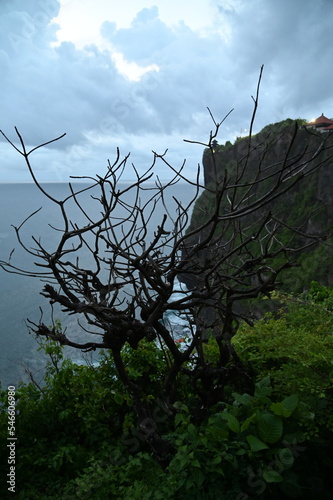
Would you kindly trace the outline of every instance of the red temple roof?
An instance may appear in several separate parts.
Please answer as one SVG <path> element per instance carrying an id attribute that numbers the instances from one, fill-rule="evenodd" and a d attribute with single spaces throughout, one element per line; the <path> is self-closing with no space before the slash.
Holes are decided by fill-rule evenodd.
<path id="1" fill-rule="evenodd" d="M 327 124 L 327 126 L 332 125 L 333 125 L 333 120 L 332 120 L 328 118 L 322 113 L 322 115 L 309 123 L 306 125 L 311 125 L 318 126 L 322 125 L 323 126 Z"/>

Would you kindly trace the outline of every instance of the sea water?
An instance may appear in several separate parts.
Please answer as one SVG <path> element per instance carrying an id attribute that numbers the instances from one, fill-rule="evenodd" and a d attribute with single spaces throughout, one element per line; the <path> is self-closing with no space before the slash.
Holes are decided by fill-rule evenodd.
<path id="1" fill-rule="evenodd" d="M 0 378 L 3 389 L 8 385 L 18 385 L 19 381 L 27 381 L 29 370 L 37 380 L 42 377 L 46 359 L 44 354 L 38 351 L 38 345 L 34 336 L 29 334 L 27 319 L 38 323 L 43 313 L 43 323 L 51 324 L 50 307 L 47 300 L 39 294 L 45 284 L 40 279 L 6 272 L 0 268 Z M 27 248 L 37 247 L 31 237 L 41 238 L 42 244 L 50 251 L 55 249 L 61 233 L 50 226 L 62 229 L 62 220 L 59 207 L 46 198 L 33 183 L 15 184 L 0 184 L 0 206 L 1 210 L 0 227 L 0 260 L 7 261 L 11 255 L 11 263 L 21 269 L 36 271 L 34 264 L 35 258 L 23 249 L 18 242 L 14 226 L 18 228 L 29 215 L 41 208 L 37 213 L 26 221 L 20 232 L 23 241 Z M 167 206 L 171 216 L 176 215 L 177 204 L 173 201 L 173 196 L 185 206 L 195 195 L 195 187 L 184 183 L 179 183 L 167 189 L 165 194 Z M 78 326 L 76 317 L 67 315 L 58 309 L 53 312 L 70 334 L 70 338 L 75 341 L 92 341 L 91 335 L 84 333 Z M 169 311 L 166 321 L 179 337 L 185 335 L 188 327 L 185 319 Z M 62 183 L 43 184 L 43 188 L 53 197 L 60 200 L 65 198 L 69 193 L 68 184 Z M 165 209 L 160 203 L 156 208 L 148 226 L 147 239 L 151 237 L 161 222 Z M 87 211 L 93 212 L 101 208 L 97 201 L 91 197 L 90 192 L 83 195 L 82 204 Z M 84 220 L 73 203 L 68 203 L 68 210 L 71 216 L 80 223 Z M 65 356 L 82 362 L 79 351 L 66 347 Z M 152 191 L 147 190 L 140 193 L 142 206 L 152 195 Z M 178 282 L 175 292 L 183 294 L 184 290 Z M 87 185 L 75 183 L 75 190 L 83 189 Z M 133 193 L 129 192 L 127 202 L 133 202 Z M 96 362 L 97 358 L 92 357 L 87 361 Z M 119 218 L 123 213 L 119 212 Z"/>

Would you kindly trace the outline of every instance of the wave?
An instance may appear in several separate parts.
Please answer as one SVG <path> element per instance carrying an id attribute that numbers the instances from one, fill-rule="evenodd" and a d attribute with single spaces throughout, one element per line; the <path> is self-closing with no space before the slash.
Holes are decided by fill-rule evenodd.
<path id="1" fill-rule="evenodd" d="M 176 341 L 192 336 L 195 327 L 191 323 L 191 316 L 189 311 L 184 311 L 180 312 L 175 310 L 171 310 L 164 313 L 163 319 L 163 323 L 166 328 L 170 331 L 173 338 Z M 183 299 L 189 292 L 185 284 L 176 279 L 174 285 L 174 290 L 168 302 L 172 302 Z"/>

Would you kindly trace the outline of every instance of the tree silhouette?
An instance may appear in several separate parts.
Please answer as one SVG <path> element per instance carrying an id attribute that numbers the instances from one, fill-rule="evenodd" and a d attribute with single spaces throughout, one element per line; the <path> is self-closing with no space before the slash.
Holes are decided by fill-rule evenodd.
<path id="1" fill-rule="evenodd" d="M 323 136 L 317 138 L 321 145 L 311 152 L 305 148 L 295 154 L 291 151 L 299 130 L 296 126 L 292 141 L 286 149 L 284 157 L 267 166 L 263 160 L 269 146 L 263 143 L 256 171 L 248 172 L 247 165 L 252 154 L 258 155 L 258 147 L 252 148 L 250 139 L 246 154 L 232 172 L 217 173 L 215 185 L 205 186 L 200 184 L 199 168 L 195 182 L 188 179 L 182 174 L 184 165 L 177 170 L 168 162 L 166 154 L 154 153 L 151 167 L 143 174 L 136 172 L 136 180 L 128 186 L 120 183 L 128 162 L 128 156 L 121 158 L 118 149 L 114 163 L 109 163 L 105 176 L 77 177 L 91 183 L 77 191 L 74 183 L 69 183 L 70 193 L 65 199 L 57 199 L 50 195 L 37 179 L 30 161 L 31 154 L 39 148 L 59 140 L 63 135 L 27 151 L 22 135 L 15 128 L 20 144 L 19 148 L 2 132 L 7 141 L 23 156 L 36 187 L 61 211 L 62 227 L 53 228 L 58 236 L 58 244 L 50 251 L 36 237 L 32 248 L 21 237 L 22 229 L 34 214 L 29 215 L 21 225 L 15 228 L 19 244 L 36 260 L 36 270 L 30 271 L 15 266 L 11 259 L 1 260 L 1 267 L 7 271 L 35 277 L 46 282 L 41 293 L 52 304 L 59 304 L 66 313 L 84 318 L 93 329 L 90 342 L 72 341 L 70 334 L 43 323 L 30 323 L 31 330 L 37 335 L 80 350 L 106 349 L 110 351 L 119 377 L 131 398 L 139 426 L 157 459 L 164 467 L 168 462 L 169 445 L 161 438 L 157 425 L 151 425 L 153 404 L 148 399 L 149 387 L 138 384 L 128 373 L 122 356 L 125 344 L 135 350 L 143 339 L 151 343 L 157 339 L 165 353 L 165 372 L 159 395 L 172 415 L 178 376 L 180 372 L 186 376 L 198 397 L 198 419 L 221 397 L 225 386 L 235 381 L 245 384 L 247 375 L 232 348 L 231 341 L 242 315 L 237 308 L 238 302 L 269 294 L 274 288 L 281 273 L 293 264 L 290 258 L 294 252 L 316 245 L 324 238 L 306 234 L 299 228 L 290 227 L 274 213 L 274 201 L 284 195 L 321 166 L 321 153 L 328 148 Z M 190 327 L 189 337 L 180 350 L 164 317 L 168 311 L 176 311 L 187 316 Z M 181 181 L 195 188 L 195 194 L 187 206 L 175 198 L 176 216 L 171 214 L 166 201 L 166 192 Z M 209 198 L 210 214 L 202 213 L 198 204 L 195 213 L 201 220 L 194 230 L 188 231 L 189 214 L 200 194 Z M 203 346 L 209 332 L 213 332 L 219 348 L 219 362 L 213 365 L 207 361 Z M 157 178 L 152 188 L 153 170 L 158 160 L 172 173 L 171 180 L 163 184 Z M 207 144 L 196 142 L 208 148 L 214 164 L 214 144 L 224 120 L 217 122 L 209 110 L 214 126 Z M 90 214 L 80 200 L 83 193 L 90 193 L 99 206 L 99 213 Z M 148 229 L 158 205 L 165 212 L 154 229 L 152 238 L 148 238 Z M 77 207 L 84 220 L 80 225 L 72 220 L 67 209 L 69 201 Z M 177 279 L 186 280 L 191 290 L 172 296 Z M 281 240 L 278 235 L 287 229 L 297 239 Z M 258 101 L 259 80 L 251 124 L 250 138 Z M 80 257 L 83 248 L 90 256 L 88 266 Z M 281 257 L 279 266 L 273 268 L 271 262 L 277 256 Z M 148 200 L 142 204 L 140 195 L 149 193 Z M 124 214 L 120 219 L 117 210 L 120 206 Z"/>

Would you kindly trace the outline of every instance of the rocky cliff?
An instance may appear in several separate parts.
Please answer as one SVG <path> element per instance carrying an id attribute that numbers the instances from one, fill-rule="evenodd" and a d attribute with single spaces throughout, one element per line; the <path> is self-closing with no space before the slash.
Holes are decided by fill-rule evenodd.
<path id="1" fill-rule="evenodd" d="M 285 161 L 292 165 L 295 158 L 300 158 L 299 162 L 304 162 L 304 174 L 316 164 L 322 164 L 311 176 L 306 177 L 281 197 L 267 204 L 266 210 L 274 209 L 275 213 L 290 226 L 300 229 L 301 233 L 308 233 L 325 237 L 333 232 L 333 160 L 332 156 L 333 140 L 333 133 L 314 133 L 303 126 L 304 122 L 296 122 L 289 119 L 279 123 L 267 126 L 258 134 L 250 138 L 238 138 L 234 144 L 214 145 L 214 149 L 205 149 L 203 156 L 204 178 L 206 188 L 214 189 L 225 176 L 235 177 L 239 171 L 243 171 L 242 181 L 244 185 L 259 168 L 262 176 L 266 171 L 279 170 Z M 297 254 L 298 267 L 285 273 L 282 286 L 287 290 L 299 292 L 307 288 L 310 282 L 315 280 L 324 285 L 333 286 L 332 251 L 326 243 Z M 210 206 L 209 193 L 204 192 L 198 200 L 194 209 L 189 230 L 193 229 L 203 222 L 203 218 L 209 216 Z M 260 214 L 254 213 L 251 217 L 252 221 Z M 317 156 L 318 149 L 323 148 L 322 152 Z M 257 190 L 261 190 L 259 182 Z"/>

